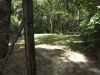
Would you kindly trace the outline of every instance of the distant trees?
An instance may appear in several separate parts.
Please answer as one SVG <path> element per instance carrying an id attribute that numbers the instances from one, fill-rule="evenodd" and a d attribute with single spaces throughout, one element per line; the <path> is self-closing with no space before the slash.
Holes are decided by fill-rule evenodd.
<path id="1" fill-rule="evenodd" d="M 97 6 L 99 5 L 100 1 L 98 0 L 95 1 L 95 0 L 67 0 L 33 0 L 34 2 L 34 17 L 35 21 L 34 26 L 35 28 L 34 29 L 35 33 L 61 33 L 78 32 L 80 28 L 80 26 L 79 26 L 82 21 L 87 20 L 89 23 L 90 18 L 95 14 L 98 9 Z M 19 0 L 13 0 L 12 3 L 13 3 L 13 7 L 14 9 L 18 8 L 16 13 L 13 14 L 11 18 L 11 23 L 13 31 L 17 29 L 18 25 L 19 25 L 21 20 L 21 17 L 22 13 L 21 15 L 22 10 L 20 4 L 21 6 L 21 1 Z"/>
<path id="2" fill-rule="evenodd" d="M 86 19 L 90 19 L 94 14 L 98 8 L 96 7 L 99 3 L 99 1 L 97 0 L 96 2 L 93 0 L 94 1 L 87 0 L 89 1 L 85 0 L 70 0 L 72 1 L 68 0 L 37 0 L 35 6 L 34 4 L 35 12 L 35 32 L 38 33 L 43 33 L 43 32 L 47 33 L 45 32 L 50 33 L 50 32 L 57 33 L 61 33 L 76 32 L 79 30 L 79 26 L 80 22 L 84 21 Z"/>
<path id="3" fill-rule="evenodd" d="M 99 41 L 100 43 L 100 36 L 99 38 L 100 30 L 100 16 L 99 18 L 100 10 L 100 1 L 98 0 L 37 0 L 36 2 L 35 9 L 36 7 L 35 16 L 35 33 L 51 33 L 49 32 L 56 33 L 61 33 L 66 34 L 71 32 L 74 33 L 72 32 L 77 32 L 82 35 L 81 36 L 82 40 L 86 41 L 90 41 L 89 42 L 87 45 L 88 49 L 90 53 L 94 53 L 99 51 L 98 48 L 100 44 Z"/>

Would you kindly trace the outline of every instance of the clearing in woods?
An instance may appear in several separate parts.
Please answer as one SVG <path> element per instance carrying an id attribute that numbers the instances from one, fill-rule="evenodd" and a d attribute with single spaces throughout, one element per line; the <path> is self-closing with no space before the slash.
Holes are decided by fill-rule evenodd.
<path id="1" fill-rule="evenodd" d="M 80 35 L 65 35 L 49 34 L 35 34 L 35 40 L 36 56 L 36 61 L 37 71 L 37 75 L 100 75 L 100 71 L 99 66 L 95 61 L 87 57 L 85 53 L 84 54 L 85 47 L 79 36 Z M 4 75 L 26 75 L 26 69 L 25 60 L 24 43 L 23 37 L 20 37 L 16 44 L 15 49 L 13 53 L 10 57 L 6 65 L 6 67 L 3 71 Z"/>

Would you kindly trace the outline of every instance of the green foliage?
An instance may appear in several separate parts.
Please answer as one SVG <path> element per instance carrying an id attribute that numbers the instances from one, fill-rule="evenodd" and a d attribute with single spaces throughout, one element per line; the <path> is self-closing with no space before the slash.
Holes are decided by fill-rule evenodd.
<path id="1" fill-rule="evenodd" d="M 91 48 L 95 53 L 95 49 L 99 47 L 96 46 L 99 46 L 100 32 L 100 1 L 98 0 L 33 0 L 33 10 L 34 18 L 33 16 L 34 24 L 34 32 L 37 33 L 57 33 L 61 34 L 62 33 L 64 34 L 73 33 L 77 32 L 81 34 L 81 38 L 82 37 L 84 41 L 88 41 L 88 43 L 87 45 L 91 53 Z M 16 31 L 21 22 L 22 18 L 22 1 L 18 0 L 13 0 L 12 3 L 12 9 L 17 11 L 15 12 L 14 12 L 11 18 L 11 28 L 13 32 Z M 64 39 L 65 40 L 67 39 L 63 38 L 58 38 L 60 36 L 57 36 L 57 38 L 55 36 L 49 37 L 46 36 L 44 40 L 41 37 L 40 39 L 39 37 L 40 42 L 41 40 L 42 39 L 42 43 L 44 41 L 51 42 Z M 98 49 L 97 50 L 98 52 Z"/>
<path id="2" fill-rule="evenodd" d="M 22 1 L 18 0 L 13 0 L 12 3 L 12 11 L 14 11 L 14 12 L 11 17 L 11 26 L 12 32 L 15 32 L 18 28 L 19 24 L 20 25 L 22 18 L 22 8 L 21 7 Z"/>
<path id="3" fill-rule="evenodd" d="M 89 22 L 85 20 L 86 21 L 81 22 L 80 27 L 81 31 L 81 35 L 83 39 L 83 40 L 88 41 L 88 42 L 87 46 L 91 53 L 93 53 L 93 54 L 99 51 L 100 39 L 100 10 L 98 10 L 92 18 L 91 16 L 91 20 L 90 18 Z"/>
<path id="4" fill-rule="evenodd" d="M 92 17 L 91 18 L 89 22 L 85 20 L 86 21 L 81 22 L 80 26 L 82 35 L 87 37 L 88 40 L 97 39 L 99 39 L 100 37 L 99 38 L 100 28 L 100 11 L 96 12 L 98 13 L 94 13 L 96 14 Z"/>
<path id="5" fill-rule="evenodd" d="M 33 0 L 33 7 L 34 13 L 33 11 L 34 17 L 33 16 L 34 20 L 34 32 L 37 33 L 51 33 L 49 32 L 58 33 L 64 33 L 73 32 L 77 32 L 79 27 L 80 22 L 84 21 L 86 18 L 86 20 L 91 18 L 96 12 L 98 8 L 96 7 L 99 6 L 100 1 L 99 0 L 93 1 L 95 0 L 90 1 L 92 0 Z M 22 19 L 22 1 L 18 0 L 13 0 L 12 3 L 12 9 L 15 10 L 16 8 L 16 13 L 15 11 L 11 18 L 11 25 L 12 31 L 16 31 L 16 30 L 18 27 Z"/>
<path id="6" fill-rule="evenodd" d="M 77 9 L 76 10 L 75 5 L 71 4 L 68 5 L 73 8 L 66 8 L 66 5 L 62 2 L 60 1 L 62 0 L 37 0 L 35 5 L 34 6 L 34 15 L 35 19 L 34 17 L 35 23 L 34 25 L 35 29 L 35 33 L 51 33 L 49 32 L 58 33 L 67 33 L 67 31 L 73 31 L 73 30 L 75 31 L 76 26 L 74 24 L 76 23 L 75 20 L 76 22 L 75 18 L 74 13 Z M 52 25 L 52 29 L 51 27 Z"/>
<path id="7" fill-rule="evenodd" d="M 37 37 L 35 37 L 35 40 L 37 44 L 43 43 L 50 44 L 65 44 L 72 43 L 72 41 L 80 41 L 80 40 L 79 36 L 71 35 L 60 35 L 53 34 L 49 35 L 45 35 Z"/>

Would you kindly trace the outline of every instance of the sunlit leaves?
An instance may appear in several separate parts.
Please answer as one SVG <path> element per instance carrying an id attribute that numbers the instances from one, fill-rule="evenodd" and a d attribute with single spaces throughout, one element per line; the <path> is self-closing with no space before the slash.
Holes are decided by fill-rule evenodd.
<path id="1" fill-rule="evenodd" d="M 12 0 L 12 10 L 14 11 L 11 17 L 11 27 L 12 31 L 15 31 L 17 29 L 21 22 L 22 18 L 22 1 L 20 0 Z"/>
<path id="2" fill-rule="evenodd" d="M 91 18 L 89 22 L 85 21 L 86 22 L 82 22 L 80 26 L 81 26 L 82 36 L 88 36 L 87 39 L 88 40 L 95 39 L 100 37 L 100 36 L 97 35 L 100 33 L 100 11 L 96 12 L 98 13 L 94 13 L 96 14 L 92 17 Z M 88 39 L 88 38 L 89 38 L 90 39 Z"/>

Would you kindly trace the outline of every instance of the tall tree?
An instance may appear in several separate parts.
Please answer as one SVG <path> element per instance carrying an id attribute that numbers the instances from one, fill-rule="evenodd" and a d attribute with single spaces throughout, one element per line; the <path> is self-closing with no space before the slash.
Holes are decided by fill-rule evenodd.
<path id="1" fill-rule="evenodd" d="M 25 38 L 25 51 L 26 55 L 27 67 L 27 75 L 36 75 L 36 68 L 35 55 L 35 51 L 34 40 L 34 36 L 33 23 L 33 7 L 32 0 L 23 0 L 23 10 L 24 20 L 24 24 Z"/>
<path id="2" fill-rule="evenodd" d="M 0 58 L 5 57 L 7 53 L 8 49 L 7 51 L 9 42 L 9 37 L 10 23 L 11 9 L 11 0 L 0 0 Z"/>

